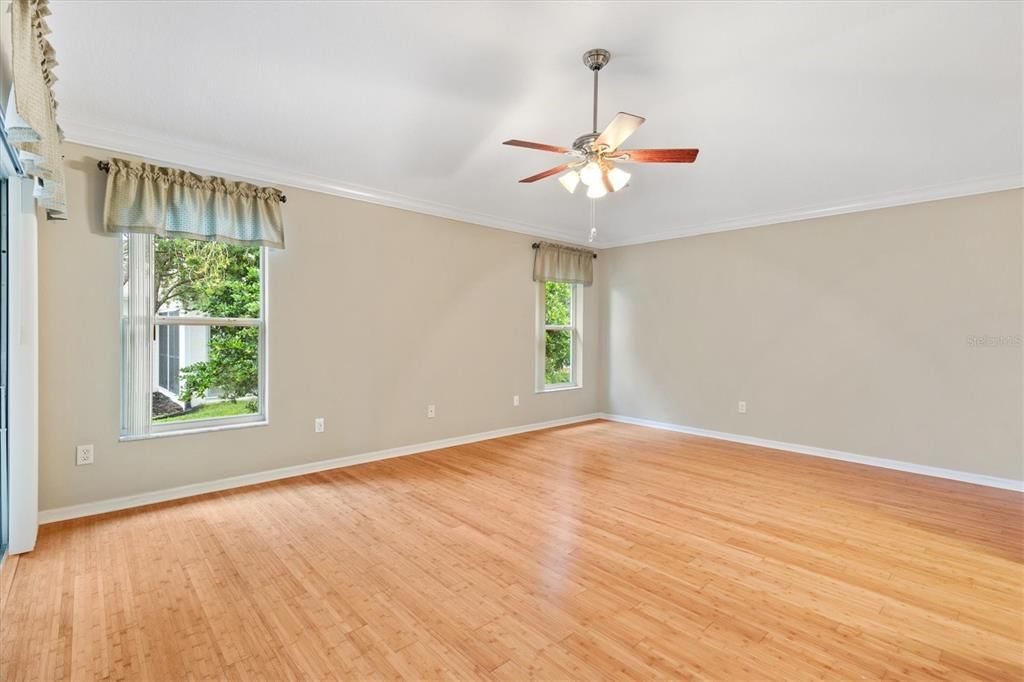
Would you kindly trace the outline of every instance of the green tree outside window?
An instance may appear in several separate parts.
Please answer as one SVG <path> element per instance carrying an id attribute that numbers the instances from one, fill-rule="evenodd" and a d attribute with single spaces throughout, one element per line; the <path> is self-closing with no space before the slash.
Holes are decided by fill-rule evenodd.
<path id="1" fill-rule="evenodd" d="M 572 382 L 572 330 L 562 330 L 547 329 L 545 333 L 545 385 L 566 384 Z M 573 285 L 559 282 L 546 282 L 545 287 L 545 325 L 572 325 Z"/>
<path id="2" fill-rule="evenodd" d="M 225 318 L 256 318 L 260 316 L 260 249 L 256 247 L 241 247 L 228 244 L 181 239 L 157 238 L 154 243 L 156 312 L 172 301 L 189 313 Z M 184 384 L 180 397 L 187 405 L 194 397 L 200 397 L 216 388 L 226 400 L 236 402 L 239 398 L 256 396 L 259 388 L 259 329 L 255 327 L 237 327 L 211 326 L 207 360 L 194 363 L 179 370 Z M 252 400 L 248 406 L 254 412 L 257 406 Z"/>

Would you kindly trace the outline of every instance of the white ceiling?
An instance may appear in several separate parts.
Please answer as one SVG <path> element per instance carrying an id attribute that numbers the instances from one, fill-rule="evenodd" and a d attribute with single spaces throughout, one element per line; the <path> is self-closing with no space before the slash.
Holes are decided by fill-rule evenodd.
<path id="1" fill-rule="evenodd" d="M 501 146 L 511 136 L 565 146 L 590 128 L 591 78 L 580 59 L 587 48 L 604 47 L 614 56 L 602 75 L 599 126 L 622 109 L 648 118 L 629 147 L 700 147 L 696 165 L 636 165 L 631 187 L 598 201 L 599 245 L 621 244 L 1020 186 L 1022 171 L 1022 4 L 1017 2 L 687 3 L 488 3 L 116 2 L 53 2 L 52 40 L 58 55 L 60 118 L 69 139 L 224 174 L 306 187 L 576 242 L 586 241 L 589 200 L 567 194 L 554 179 L 526 186 L 515 180 L 560 163 L 558 155 Z"/>

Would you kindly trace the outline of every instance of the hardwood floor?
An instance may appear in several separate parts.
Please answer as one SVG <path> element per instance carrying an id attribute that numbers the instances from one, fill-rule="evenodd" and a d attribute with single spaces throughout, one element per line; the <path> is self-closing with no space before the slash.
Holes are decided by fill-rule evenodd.
<path id="1" fill-rule="evenodd" d="M 2 611 L 2 677 L 6 680 L 104 679 L 489 678 L 499 679 L 708 678 L 731 680 L 858 678 L 1020 679 L 1024 676 L 1022 498 L 1021 494 L 632 426 L 599 421 L 489 441 L 43 527 L 36 552 L 21 557 Z"/>

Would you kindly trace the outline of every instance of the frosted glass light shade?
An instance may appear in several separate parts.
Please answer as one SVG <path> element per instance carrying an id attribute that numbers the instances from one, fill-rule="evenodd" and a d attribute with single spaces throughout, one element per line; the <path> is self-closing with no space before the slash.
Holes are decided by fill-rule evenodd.
<path id="1" fill-rule="evenodd" d="M 587 163 L 580 172 L 580 178 L 585 186 L 591 187 L 596 184 L 600 184 L 602 171 L 601 167 L 596 162 L 592 161 Z"/>
<path id="2" fill-rule="evenodd" d="M 587 192 L 587 197 L 594 199 L 601 198 L 607 194 L 607 190 L 602 182 L 600 181 L 589 186 Z"/>
<path id="3" fill-rule="evenodd" d="M 623 188 L 629 181 L 631 177 L 631 174 L 617 167 L 613 167 L 608 172 L 608 178 L 612 187 L 612 191 L 617 191 Z"/>
<path id="4" fill-rule="evenodd" d="M 571 194 L 574 192 L 580 181 L 580 175 L 574 170 L 570 170 L 570 171 L 560 176 L 558 179 L 564 188 Z"/>

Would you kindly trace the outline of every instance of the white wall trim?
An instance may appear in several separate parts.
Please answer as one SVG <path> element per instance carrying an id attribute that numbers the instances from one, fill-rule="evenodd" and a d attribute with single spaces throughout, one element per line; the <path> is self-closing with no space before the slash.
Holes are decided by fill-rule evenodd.
<path id="1" fill-rule="evenodd" d="M 602 249 L 803 220 L 1019 188 L 1024 187 L 1024 174 L 1014 174 L 976 178 L 858 198 L 843 202 L 805 207 L 769 214 L 758 214 L 725 221 L 682 226 L 639 237 L 586 242 L 586 229 L 582 226 L 556 229 L 381 190 L 335 179 L 292 171 L 267 164 L 145 133 L 116 130 L 84 122 L 62 118 L 61 125 L 69 141 L 110 151 L 130 154 L 208 174 L 213 173 L 256 182 L 294 187 L 434 216 Z"/>
<path id="2" fill-rule="evenodd" d="M 612 421 L 751 445 L 778 450 L 883 468 L 1020 492 L 1024 492 L 1024 481 L 995 477 L 895 460 L 856 454 L 812 446 L 777 441 L 749 436 L 716 431 L 620 415 L 601 413 L 598 417 Z"/>
<path id="3" fill-rule="evenodd" d="M 225 490 L 370 462 L 420 453 L 592 420 L 599 418 L 598 414 L 583 415 L 512 427 L 353 455 L 236 476 L 133 495 L 41 511 L 38 518 L 41 524 L 89 516 Z"/>
<path id="4" fill-rule="evenodd" d="M 399 457 L 561 426 L 600 419 L 797 453 L 1015 491 L 1024 492 L 1024 481 L 995 477 L 828 449 L 697 428 L 613 414 L 595 413 L 518 426 L 319 461 L 122 497 L 41 511 L 38 518 L 41 524 L 89 516 L 210 493 L 370 462 Z"/>
<path id="5" fill-rule="evenodd" d="M 827 204 L 768 214 L 759 214 L 721 222 L 686 226 L 645 236 L 596 243 L 599 248 L 610 248 L 654 242 L 699 235 L 778 224 L 927 202 L 1016 189 L 1024 187 L 1024 174 L 1005 175 L 977 178 L 860 198 L 836 204 Z"/>

